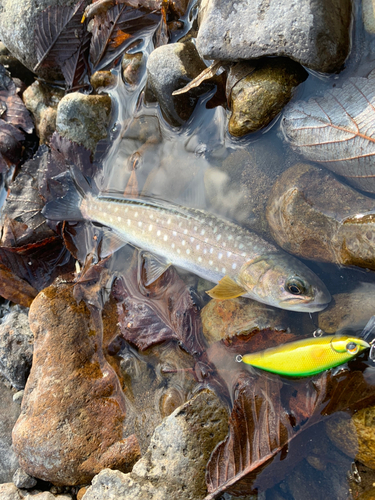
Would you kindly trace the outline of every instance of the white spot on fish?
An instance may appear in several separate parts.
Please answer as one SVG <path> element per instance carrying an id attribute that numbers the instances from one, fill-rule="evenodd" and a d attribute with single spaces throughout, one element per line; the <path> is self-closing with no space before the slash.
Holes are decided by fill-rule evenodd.
<path id="1" fill-rule="evenodd" d="M 194 237 L 190 237 L 190 242 L 194 242 L 195 238 Z"/>
<path id="2" fill-rule="evenodd" d="M 187 243 L 186 242 L 185 240 L 182 240 L 182 244 L 183 246 Z"/>
<path id="3" fill-rule="evenodd" d="M 103 210 L 103 209 L 100 205 L 99 210 L 101 213 Z"/>
<path id="4" fill-rule="evenodd" d="M 182 227 L 182 222 L 179 222 L 179 227 Z"/>
<path id="5" fill-rule="evenodd" d="M 225 274 L 226 272 L 226 268 L 224 266 L 221 271 L 223 271 L 221 272 Z"/>
<path id="6" fill-rule="evenodd" d="M 175 247 L 175 243 L 171 243 L 173 244 L 171 246 L 173 250 Z"/>
<path id="7" fill-rule="evenodd" d="M 121 220 L 121 217 L 119 216 L 118 215 L 117 219 L 120 223 Z"/>
<path id="8" fill-rule="evenodd" d="M 209 265 L 212 266 L 213 265 L 213 261 L 211 260 L 209 260 Z"/>
<path id="9" fill-rule="evenodd" d="M 229 240 L 229 241 L 233 239 L 233 236 L 232 235 L 228 235 L 227 239 Z"/>
<path id="10" fill-rule="evenodd" d="M 134 215 L 136 217 L 138 217 L 138 212 L 135 212 Z"/>
<path id="11" fill-rule="evenodd" d="M 211 255 L 213 252 L 213 247 L 211 247 L 209 251 Z"/>
<path id="12" fill-rule="evenodd" d="M 241 251 L 242 248 L 244 248 L 244 246 L 241 242 L 238 247 Z"/>
<path id="13" fill-rule="evenodd" d="M 200 244 L 196 245 L 196 250 L 199 250 L 200 249 L 200 245 L 198 245 Z"/>
<path id="14" fill-rule="evenodd" d="M 203 253 L 206 254 L 207 253 L 207 249 L 205 248 L 204 247 Z"/>
<path id="15" fill-rule="evenodd" d="M 110 222 L 113 222 L 113 217 L 111 217 L 109 218 Z"/>
<path id="16" fill-rule="evenodd" d="M 197 231 L 197 226 L 194 226 L 194 231 Z"/>
<path id="17" fill-rule="evenodd" d="M 181 250 L 180 252 L 180 249 L 177 249 L 177 253 L 180 254 Z"/>
<path id="18" fill-rule="evenodd" d="M 176 236 L 178 234 L 176 233 L 178 232 L 174 231 L 172 232 L 173 236 Z"/>
<path id="19" fill-rule="evenodd" d="M 221 234 L 220 234 L 216 237 L 216 238 L 218 242 L 221 238 Z"/>
<path id="20" fill-rule="evenodd" d="M 171 219 L 169 218 L 168 217 L 167 224 L 171 224 Z"/>
<path id="21" fill-rule="evenodd" d="M 140 220 L 138 223 L 139 228 L 140 227 L 142 226 L 142 222 Z"/>
<path id="22" fill-rule="evenodd" d="M 128 207 L 126 207 L 125 212 L 125 213 L 128 212 Z"/>
<path id="23" fill-rule="evenodd" d="M 247 253 L 246 255 L 246 252 L 242 252 L 241 255 L 242 257 L 246 257 Z"/>
<path id="24" fill-rule="evenodd" d="M 152 212 L 149 216 L 150 219 L 153 219 L 153 215 Z"/>
<path id="25" fill-rule="evenodd" d="M 109 210 L 111 210 L 111 206 L 109 203 L 107 206 L 108 211 Z"/>
<path id="26" fill-rule="evenodd" d="M 214 233 L 216 233 L 218 228 L 216 227 L 214 227 L 213 232 Z M 211 225 L 211 224 L 210 223 L 210 225 Z"/>
<path id="27" fill-rule="evenodd" d="M 148 228 L 149 231 L 152 231 L 153 226 L 151 223 Z"/>
<path id="28" fill-rule="evenodd" d="M 190 249 L 186 249 L 186 254 L 190 254 Z"/>
<path id="29" fill-rule="evenodd" d="M 160 236 L 161 235 L 161 231 L 159 229 L 156 234 L 158 235 L 156 236 Z"/>
<path id="30" fill-rule="evenodd" d="M 218 273 L 219 269 L 218 267 L 217 267 L 215 267 L 215 271 L 217 271 Z"/>
<path id="31" fill-rule="evenodd" d="M 236 269 L 237 265 L 238 264 L 234 263 L 233 262 L 232 267 L 233 270 Z"/>
<path id="32" fill-rule="evenodd" d="M 131 222 L 129 218 L 127 221 L 127 225 L 130 226 L 131 224 Z"/>
<path id="33" fill-rule="evenodd" d="M 219 259 L 222 259 L 223 255 L 222 253 L 219 253 L 218 256 Z"/>
<path id="34" fill-rule="evenodd" d="M 186 235 L 188 231 L 187 229 L 184 229 L 183 233 Z"/>
<path id="35" fill-rule="evenodd" d="M 198 262 L 202 262 L 202 258 L 199 256 L 198 258 Z"/>
<path id="36" fill-rule="evenodd" d="M 114 210 L 116 214 L 118 211 L 118 207 L 114 207 L 116 208 Z"/>
<path id="37" fill-rule="evenodd" d="M 168 240 L 168 236 L 166 235 L 164 235 L 163 240 L 166 241 Z"/>
<path id="38" fill-rule="evenodd" d="M 227 257 L 230 257 L 232 254 L 232 252 L 228 251 L 227 253 Z"/>
<path id="39" fill-rule="evenodd" d="M 200 233 L 202 236 L 205 234 L 205 230 L 203 228 Z"/>

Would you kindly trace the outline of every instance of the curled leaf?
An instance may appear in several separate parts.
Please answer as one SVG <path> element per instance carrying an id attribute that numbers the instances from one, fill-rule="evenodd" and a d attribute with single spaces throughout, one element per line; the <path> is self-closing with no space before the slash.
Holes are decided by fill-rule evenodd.
<path id="1" fill-rule="evenodd" d="M 202 82 L 215 76 L 218 70 L 219 70 L 223 63 L 219 60 L 220 61 L 215 61 L 184 87 L 173 92 L 172 93 L 173 96 L 182 94 L 187 92 L 193 88 L 198 87 Z"/>

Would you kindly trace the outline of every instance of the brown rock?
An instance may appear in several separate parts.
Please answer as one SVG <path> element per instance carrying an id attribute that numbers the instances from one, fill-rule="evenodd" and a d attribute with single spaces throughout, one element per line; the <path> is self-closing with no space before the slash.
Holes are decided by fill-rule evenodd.
<path id="1" fill-rule="evenodd" d="M 104 468 L 115 468 L 128 471 L 140 455 L 138 443 L 134 435 L 123 439 L 123 423 L 125 416 L 125 404 L 117 376 L 104 358 L 99 324 L 100 318 L 96 309 L 89 310 L 83 301 L 77 302 L 73 296 L 73 288 L 51 286 L 41 292 L 33 302 L 29 315 L 30 325 L 35 337 L 33 364 L 26 386 L 20 416 L 13 430 L 13 444 L 22 468 L 29 474 L 58 485 L 87 484 L 95 474 Z"/>
<path id="2" fill-rule="evenodd" d="M 362 493 L 358 498 L 358 500 L 375 500 L 375 487 L 372 487 L 372 488 Z"/>
<path id="3" fill-rule="evenodd" d="M 203 326 L 203 332 L 207 340 L 210 344 L 218 341 L 222 339 L 229 339 L 235 336 L 241 335 L 245 335 L 254 331 L 259 331 L 267 329 L 272 330 L 284 330 L 282 323 L 285 318 L 285 312 L 245 298 L 236 298 L 222 301 L 213 299 L 202 309 L 201 315 Z"/>
<path id="4" fill-rule="evenodd" d="M 297 164 L 287 170 L 279 177 L 274 185 L 269 198 L 267 209 L 267 218 L 272 235 L 278 244 L 284 249 L 293 254 L 304 258 L 375 269 L 375 219 L 373 214 L 374 200 L 361 194 L 347 185 L 342 183 L 331 173 L 324 169 L 307 164 Z"/>
<path id="5" fill-rule="evenodd" d="M 326 309 L 318 314 L 318 326 L 327 333 L 334 333 L 340 330 L 350 330 L 357 333 L 363 329 L 370 317 L 374 314 L 375 308 L 375 285 L 369 283 L 361 284 L 360 288 L 348 293 L 335 294 L 332 298 L 332 301 Z"/>
<path id="6" fill-rule="evenodd" d="M 116 83 L 116 78 L 114 74 L 113 74 L 109 71 L 97 71 L 91 76 L 90 81 L 90 82 L 93 87 L 95 91 L 100 88 L 110 87 L 115 85 Z"/>

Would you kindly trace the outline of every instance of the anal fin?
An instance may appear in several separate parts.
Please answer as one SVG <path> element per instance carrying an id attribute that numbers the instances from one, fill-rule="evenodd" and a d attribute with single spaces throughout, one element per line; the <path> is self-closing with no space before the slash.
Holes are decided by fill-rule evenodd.
<path id="1" fill-rule="evenodd" d="M 206 291 L 209 296 L 213 298 L 222 300 L 239 297 L 239 296 L 243 295 L 248 292 L 228 276 L 226 275 L 221 279 L 215 287 L 210 290 Z"/>
<path id="2" fill-rule="evenodd" d="M 163 259 L 148 252 L 142 252 L 142 256 L 144 261 L 144 266 L 145 276 L 144 285 L 147 286 L 151 285 L 154 282 L 166 271 L 171 264 L 167 262 Z"/>

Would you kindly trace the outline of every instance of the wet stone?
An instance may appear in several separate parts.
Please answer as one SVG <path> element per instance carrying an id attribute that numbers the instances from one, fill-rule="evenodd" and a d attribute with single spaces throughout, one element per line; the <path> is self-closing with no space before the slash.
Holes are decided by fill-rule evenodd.
<path id="1" fill-rule="evenodd" d="M 30 489 L 34 487 L 37 483 L 37 480 L 33 477 L 26 473 L 22 468 L 18 468 L 14 474 L 13 477 L 13 483 L 19 488 Z"/>
<path id="2" fill-rule="evenodd" d="M 285 322 L 285 312 L 281 310 L 275 309 L 255 301 L 244 298 L 237 298 L 222 301 L 213 299 L 202 309 L 201 315 L 203 326 L 203 332 L 209 344 L 216 342 L 223 339 L 230 339 L 233 337 L 263 330 L 284 330 L 285 328 L 282 323 Z"/>
<path id="3" fill-rule="evenodd" d="M 181 95 L 172 96 L 172 92 L 185 86 L 194 78 L 207 68 L 197 52 L 194 44 L 190 42 L 185 43 L 176 43 L 159 47 L 152 52 L 149 57 L 147 63 L 147 73 L 148 75 L 146 96 L 151 94 L 159 103 L 163 116 L 170 125 L 178 127 L 188 120 L 192 113 L 197 102 L 197 97 L 205 92 L 210 88 L 214 88 L 209 84 L 202 84 L 201 86 Z"/>
<path id="4" fill-rule="evenodd" d="M 313 2 L 309 0 L 300 0 L 296 3 L 285 0 L 245 0 L 234 5 L 224 0 L 205 0 L 201 3 L 199 18 L 200 25 L 197 40 L 197 48 L 202 57 L 208 59 L 232 61 L 254 59 L 266 56 L 286 56 L 312 69 L 323 72 L 333 72 L 340 69 L 349 53 L 350 43 L 349 31 L 351 19 L 351 0 L 320 0 Z"/>
<path id="5" fill-rule="evenodd" d="M 277 58 L 261 61 L 249 75 L 240 79 L 230 90 L 230 100 L 232 113 L 228 125 L 229 133 L 236 137 L 241 137 L 247 134 L 264 128 L 276 117 L 293 96 L 294 89 L 307 78 L 308 74 L 298 63 L 285 58 Z M 240 68 L 236 65 L 231 70 L 239 69 L 243 72 L 243 66 L 248 66 L 252 63 L 241 63 Z"/>
<path id="6" fill-rule="evenodd" d="M 95 474 L 104 468 L 116 468 L 127 472 L 140 456 L 139 445 L 134 435 L 123 438 L 123 423 L 125 416 L 125 403 L 118 379 L 114 371 L 105 359 L 102 349 L 99 312 L 94 309 L 89 310 L 83 301 L 77 303 L 70 286 L 51 287 L 43 290 L 33 301 L 29 315 L 30 325 L 35 337 L 33 363 L 25 390 L 20 416 L 13 430 L 13 446 L 19 458 L 21 467 L 30 475 L 58 485 L 87 484 Z"/>
<path id="7" fill-rule="evenodd" d="M 347 185 L 340 182 L 336 176 L 325 169 L 306 164 L 297 164 L 290 168 L 277 179 L 270 194 L 267 209 L 267 218 L 273 239 L 286 251 L 303 258 L 375 269 L 375 226 L 373 212 L 373 199 L 363 195 Z"/>
<path id="8" fill-rule="evenodd" d="M 104 88 L 113 86 L 116 82 L 116 77 L 109 71 L 97 71 L 91 76 L 90 81 L 90 82 L 93 87 L 95 91 L 100 88 Z"/>
<path id="9" fill-rule="evenodd" d="M 48 144 L 54 131 L 56 130 L 56 123 L 57 107 L 64 94 L 63 90 L 35 80 L 35 82 L 27 88 L 23 94 L 23 99 L 26 107 L 33 115 L 35 122 L 36 130 L 42 144 Z"/>
<path id="10" fill-rule="evenodd" d="M 367 32 L 372 33 L 370 34 L 375 34 L 375 0 L 362 0 L 362 13 L 364 26 Z"/>
<path id="11" fill-rule="evenodd" d="M 318 325 L 324 332 L 329 333 L 343 332 L 347 333 L 358 334 L 362 331 L 367 322 L 374 313 L 375 307 L 375 285 L 368 283 L 363 283 L 350 293 L 342 293 L 333 295 L 332 300 L 328 307 L 319 313 L 318 318 Z"/>
<path id="12" fill-rule="evenodd" d="M 24 389 L 32 363 L 33 347 L 34 338 L 29 326 L 28 317 L 28 309 L 18 306 L 14 306 L 6 316 L 1 319 L 0 326 L 0 373 L 17 389 Z"/>
<path id="13" fill-rule="evenodd" d="M 94 152 L 99 141 L 107 137 L 107 128 L 109 124 L 111 109 L 111 98 L 107 95 L 86 95 L 76 92 L 67 95 L 61 100 L 57 108 L 56 127 L 57 132 L 64 137 L 83 146 L 88 149 Z"/>
<path id="14" fill-rule="evenodd" d="M 217 396 L 210 391 L 204 390 L 182 406 L 178 408 L 156 428 L 147 452 L 135 466 L 130 474 L 122 474 L 117 471 L 103 471 L 93 479 L 92 485 L 84 496 L 83 500 L 147 500 L 151 498 L 155 500 L 163 500 L 167 498 L 183 500 L 203 500 L 206 494 L 205 475 L 205 469 L 207 461 L 215 445 L 225 437 L 228 429 L 227 421 L 228 415 Z"/>
<path id="15" fill-rule="evenodd" d="M 20 413 L 20 407 L 18 403 L 14 402 L 12 398 L 14 392 L 9 388 L 8 388 L 0 377 L 0 483 L 7 483 L 12 481 L 13 475 L 19 466 L 17 458 L 12 445 L 12 429 Z M 1 484 L 0 485 L 0 499 L 7 498 L 2 496 L 1 488 Z"/>
<path id="16" fill-rule="evenodd" d="M 142 52 L 139 52 L 134 54 L 129 54 L 125 53 L 122 59 L 121 66 L 122 70 L 122 74 L 124 82 L 131 86 L 135 86 L 140 83 L 145 70 L 146 63 L 145 58 Z"/>

